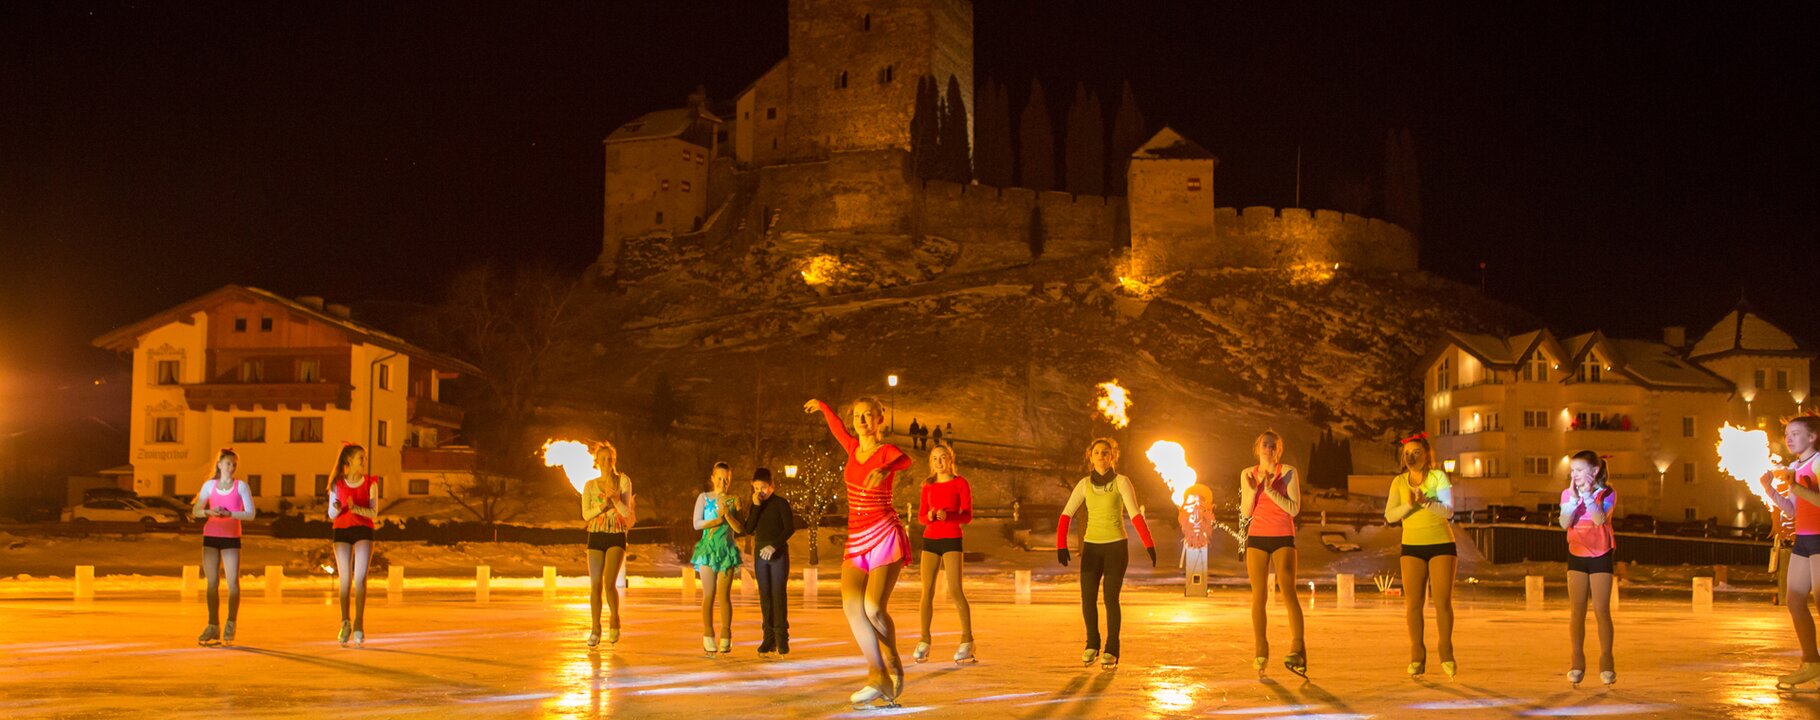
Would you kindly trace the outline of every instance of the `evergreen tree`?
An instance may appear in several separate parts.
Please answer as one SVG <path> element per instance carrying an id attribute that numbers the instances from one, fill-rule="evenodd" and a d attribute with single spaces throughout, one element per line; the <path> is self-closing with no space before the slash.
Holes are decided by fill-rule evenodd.
<path id="1" fill-rule="evenodd" d="M 1029 98 L 1020 118 L 1018 139 L 1019 149 L 1019 186 L 1039 191 L 1053 190 L 1056 186 L 1055 167 L 1055 141 L 1053 128 L 1040 80 L 1033 80 Z"/>
<path id="2" fill-rule="evenodd" d="M 941 113 L 936 82 L 933 77 L 923 76 L 918 79 L 914 112 L 911 121 L 911 148 L 915 173 L 918 178 L 925 180 L 938 177 L 940 150 L 939 146 Z"/>
<path id="3" fill-rule="evenodd" d="M 1077 84 L 1076 94 L 1067 114 L 1067 135 L 1065 139 L 1065 169 L 1068 192 L 1080 195 L 1104 195 L 1105 153 L 1104 122 L 1098 97 L 1082 84 Z"/>
<path id="4" fill-rule="evenodd" d="M 970 134 L 967 109 L 958 78 L 951 74 L 948 82 L 939 131 L 939 145 L 938 178 L 966 185 L 972 180 L 972 168 Z"/>
<path id="5" fill-rule="evenodd" d="M 1046 237 L 1046 231 L 1042 219 L 1040 204 L 1033 204 L 1027 228 L 1028 235 L 1027 239 L 1030 252 L 1032 258 L 1040 258 L 1044 252 Z"/>
<path id="6" fill-rule="evenodd" d="M 1108 164 L 1112 194 L 1122 196 L 1127 193 L 1127 173 L 1131 155 L 1147 140 L 1146 123 L 1135 99 L 1130 83 L 1126 81 L 1122 84 L 1120 101 L 1112 125 Z"/>
<path id="7" fill-rule="evenodd" d="M 1384 196 L 1386 219 L 1405 228 L 1413 234 L 1418 232 L 1421 222 L 1420 193 L 1420 181 L 1412 135 L 1408 128 L 1387 130 L 1385 150 Z"/>
<path id="8" fill-rule="evenodd" d="M 1012 128 L 1009 113 L 1007 92 L 1003 84 L 988 80 L 976 97 L 974 119 L 974 159 L 975 177 L 983 184 L 995 187 L 1011 187 L 1014 181 L 1015 163 L 1011 138 Z"/>

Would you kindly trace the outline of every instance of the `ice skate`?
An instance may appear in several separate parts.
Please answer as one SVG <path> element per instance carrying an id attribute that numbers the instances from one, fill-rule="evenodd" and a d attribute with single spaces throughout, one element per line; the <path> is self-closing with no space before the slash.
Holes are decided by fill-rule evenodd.
<path id="1" fill-rule="evenodd" d="M 851 694 L 849 700 L 854 709 L 864 709 L 871 706 L 873 702 L 883 697 L 884 693 L 872 685 L 868 685 L 857 691 Z"/>
<path id="2" fill-rule="evenodd" d="M 620 628 L 609 628 L 607 632 L 606 639 L 609 644 L 616 644 L 620 638 Z"/>
<path id="3" fill-rule="evenodd" d="M 230 644 L 234 642 L 236 635 L 236 622 L 233 620 L 228 620 L 225 624 L 222 640 L 223 644 Z"/>
<path id="4" fill-rule="evenodd" d="M 928 658 L 930 650 L 930 644 L 924 641 L 917 644 L 913 652 L 913 661 L 919 664 L 925 662 Z"/>
<path id="5" fill-rule="evenodd" d="M 787 634 L 780 634 L 777 641 L 776 654 L 781 657 L 789 654 L 789 640 Z"/>
<path id="6" fill-rule="evenodd" d="M 978 662 L 974 655 L 972 642 L 962 642 L 958 647 L 953 657 L 954 662 L 958 664 L 976 663 Z"/>
<path id="7" fill-rule="evenodd" d="M 364 647 L 364 631 L 360 630 L 352 631 L 352 641 L 356 648 L 360 648 Z"/>
<path id="8" fill-rule="evenodd" d="M 717 646 L 715 640 L 712 636 L 704 636 L 702 639 L 702 645 L 706 657 L 712 659 L 718 656 Z"/>
<path id="9" fill-rule="evenodd" d="M 351 625 L 347 620 L 343 620 L 338 635 L 338 642 L 345 647 L 349 640 L 351 633 Z"/>
<path id="10" fill-rule="evenodd" d="M 1287 670 L 1307 680 L 1307 662 L 1304 651 L 1292 651 L 1284 658 L 1284 665 Z"/>
<path id="11" fill-rule="evenodd" d="M 731 654 L 732 646 L 730 638 L 723 638 L 718 641 L 718 652 L 723 655 Z"/>
<path id="12" fill-rule="evenodd" d="M 1803 662 L 1795 672 L 1779 677 L 1776 686 L 1778 690 L 1788 691 L 1796 689 L 1799 685 L 1820 680 L 1820 663 Z"/>
<path id="13" fill-rule="evenodd" d="M 220 633 L 216 624 L 208 624 L 198 638 L 198 645 L 207 647 L 219 644 Z"/>
<path id="14" fill-rule="evenodd" d="M 1084 649 L 1081 659 L 1083 665 L 1090 665 L 1094 663 L 1098 656 L 1098 650 L 1093 648 Z"/>
<path id="15" fill-rule="evenodd" d="M 1263 656 L 1258 656 L 1253 659 L 1252 668 L 1256 671 L 1260 678 L 1264 676 L 1268 661 L 1267 657 Z"/>
<path id="16" fill-rule="evenodd" d="M 595 628 L 587 637 L 587 646 L 590 648 L 595 648 L 599 643 L 601 635 L 599 630 Z"/>
<path id="17" fill-rule="evenodd" d="M 1567 677 L 1572 687 L 1577 688 L 1584 679 L 1584 670 L 1580 669 L 1572 669 L 1567 673 Z"/>
<path id="18" fill-rule="evenodd" d="M 1414 661 L 1408 664 L 1407 671 L 1412 679 L 1420 679 L 1425 673 L 1425 661 Z"/>
<path id="19" fill-rule="evenodd" d="M 1100 655 L 1100 660 L 1102 669 L 1113 669 L 1117 667 L 1118 663 L 1118 656 L 1109 653 Z"/>
<path id="20" fill-rule="evenodd" d="M 1615 684 L 1616 680 L 1616 676 L 1615 671 L 1601 671 L 1600 676 L 1602 683 L 1608 687 Z"/>
<path id="21" fill-rule="evenodd" d="M 1456 661 L 1442 661 L 1442 667 L 1444 672 L 1450 680 L 1454 680 L 1456 678 L 1458 670 L 1458 666 Z"/>

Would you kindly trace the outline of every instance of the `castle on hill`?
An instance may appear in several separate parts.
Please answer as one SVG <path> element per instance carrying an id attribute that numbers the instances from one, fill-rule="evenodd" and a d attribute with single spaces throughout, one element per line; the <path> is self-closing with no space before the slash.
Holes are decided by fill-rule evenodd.
<path id="1" fill-rule="evenodd" d="M 1126 253 L 1123 273 L 1145 279 L 1191 269 L 1341 264 L 1369 270 L 1414 270 L 1417 245 L 1410 232 L 1386 221 L 1326 210 L 1216 207 L 1214 196 L 1215 155 L 1165 126 L 1132 154 L 1126 173 L 1127 197 L 1105 197 L 920 179 L 913 166 L 913 127 L 919 78 L 956 79 L 965 109 L 969 148 L 973 137 L 973 14 L 969 0 L 788 0 L 788 54 L 723 107 L 710 108 L 699 93 L 685 107 L 648 113 L 620 126 L 605 139 L 602 274 L 627 283 L 662 269 L 674 243 L 719 244 L 786 235 L 832 249 L 850 241 L 901 242 L 906 238 L 942 238 L 957 245 L 959 265 L 973 270 L 1027 262 L 1035 246 L 1048 258 Z"/>

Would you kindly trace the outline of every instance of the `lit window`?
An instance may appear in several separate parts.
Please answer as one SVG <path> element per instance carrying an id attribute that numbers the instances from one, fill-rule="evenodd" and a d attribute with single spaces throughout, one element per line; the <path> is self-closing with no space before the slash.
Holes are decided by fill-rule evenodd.
<path id="1" fill-rule="evenodd" d="M 313 383 L 320 381 L 320 361 L 315 359 L 304 359 L 298 361 L 297 381 L 304 383 Z"/>
<path id="2" fill-rule="evenodd" d="M 685 180 L 683 181 L 679 181 L 679 190 L 686 193 L 691 191 L 692 185 L 690 181 Z"/>
<path id="3" fill-rule="evenodd" d="M 179 441 L 179 432 L 178 417 L 166 417 L 154 418 L 154 424 L 153 443 L 175 443 Z"/>
<path id="4" fill-rule="evenodd" d="M 1201 177 L 1191 177 L 1187 179 L 1187 191 L 1198 191 L 1202 189 Z"/>
<path id="5" fill-rule="evenodd" d="M 323 436 L 323 417 L 297 417 L 290 420 L 290 443 L 321 443 Z"/>
<path id="6" fill-rule="evenodd" d="M 257 417 L 242 417 L 233 419 L 233 438 L 235 443 L 263 443 L 265 439 L 265 419 Z"/>
<path id="7" fill-rule="evenodd" d="M 180 362 L 175 360 L 161 360 L 157 362 L 156 379 L 156 385 L 176 385 L 180 383 Z"/>

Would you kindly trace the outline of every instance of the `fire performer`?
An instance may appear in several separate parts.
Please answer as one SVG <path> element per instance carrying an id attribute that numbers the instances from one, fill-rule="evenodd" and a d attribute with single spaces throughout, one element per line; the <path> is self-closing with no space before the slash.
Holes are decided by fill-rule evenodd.
<path id="1" fill-rule="evenodd" d="M 364 474 L 365 449 L 358 444 L 344 444 L 338 456 L 329 491 L 328 515 L 333 525 L 332 537 L 336 566 L 341 622 L 338 640 L 344 647 L 351 639 L 357 647 L 364 645 L 364 609 L 366 597 L 366 583 L 377 516 L 377 477 Z M 352 609 L 352 621 L 350 625 L 350 605 Z"/>
<path id="2" fill-rule="evenodd" d="M 1204 485 L 1197 484 L 1188 487 L 1184 492 L 1183 503 L 1178 512 L 1178 525 L 1183 538 L 1183 552 L 1180 566 L 1203 574 L 1207 568 L 1208 553 L 1216 521 L 1210 489 Z"/>
<path id="3" fill-rule="evenodd" d="M 848 534 L 841 574 L 842 607 L 855 639 L 868 664 L 868 684 L 849 697 L 854 705 L 866 705 L 880 699 L 894 705 L 903 691 L 904 668 L 896 646 L 896 626 L 888 612 L 889 599 L 909 552 L 908 536 L 892 502 L 895 474 L 911 468 L 911 458 L 883 440 L 883 407 L 875 398 L 863 397 L 855 401 L 850 414 L 856 435 L 848 432 L 837 413 L 823 401 L 811 399 L 803 405 L 804 413 L 821 412 L 833 437 L 849 456 L 843 472 L 848 501 Z"/>
<path id="4" fill-rule="evenodd" d="M 1791 477 L 1786 495 L 1774 488 L 1774 470 L 1759 476 L 1759 483 L 1784 514 L 1795 517 L 1796 534 L 1790 558 L 1786 604 L 1802 651 L 1802 663 L 1796 671 L 1780 677 L 1777 684 L 1779 689 L 1790 690 L 1802 684 L 1820 680 L 1820 650 L 1816 650 L 1816 633 L 1814 621 L 1808 607 L 1816 578 L 1820 578 L 1820 481 L 1816 477 L 1816 437 L 1820 435 L 1820 417 L 1808 415 L 1788 419 L 1785 428 L 1785 444 L 1788 452 L 1797 459 L 1785 470 Z"/>
<path id="5" fill-rule="evenodd" d="M 1088 637 L 1081 661 L 1087 666 L 1098 659 L 1104 669 L 1116 668 L 1120 652 L 1120 630 L 1122 617 L 1119 597 L 1129 561 L 1129 551 L 1124 519 L 1128 516 L 1155 568 L 1156 556 L 1153 540 L 1137 501 L 1134 487 L 1128 478 L 1115 471 L 1119 447 L 1111 438 L 1098 438 L 1091 442 L 1085 454 L 1090 473 L 1077 483 L 1058 521 L 1057 552 L 1059 563 L 1069 565 L 1068 532 L 1072 517 L 1084 505 L 1089 512 L 1083 534 L 1080 583 L 1082 611 Z M 1105 642 L 1102 647 L 1095 602 L 1102 591 L 1107 615 Z"/>
<path id="6" fill-rule="evenodd" d="M 1299 511 L 1300 492 L 1298 475 L 1295 468 L 1281 464 L 1282 440 L 1278 433 L 1266 430 L 1253 442 L 1257 465 L 1241 472 L 1241 522 L 1246 534 L 1245 558 L 1251 589 L 1251 606 L 1255 645 L 1254 670 L 1262 674 L 1268 661 L 1267 614 L 1269 574 L 1274 571 L 1278 587 L 1286 606 L 1291 633 L 1291 649 L 1284 659 L 1285 668 L 1305 679 L 1307 668 L 1303 617 L 1296 586 L 1297 559 L 1294 518 Z"/>
<path id="7" fill-rule="evenodd" d="M 1615 492 L 1608 484 L 1609 468 L 1604 458 L 1594 451 L 1582 450 L 1573 455 L 1570 464 L 1570 484 L 1560 495 L 1560 524 L 1566 531 L 1569 553 L 1567 574 L 1570 598 L 1570 682 L 1577 687 L 1585 675 L 1585 620 L 1589 596 L 1596 619 L 1601 648 L 1600 677 L 1604 685 L 1613 685 L 1616 679 L 1613 652 L 1612 585 L 1614 581 L 1614 534 L 1610 522 L 1615 504 Z"/>
<path id="8" fill-rule="evenodd" d="M 587 639 L 588 647 L 593 648 L 599 644 L 602 635 L 601 612 L 604 597 L 609 610 L 607 642 L 614 645 L 619 640 L 621 624 L 620 609 L 622 600 L 616 586 L 627 548 L 627 533 L 636 521 L 635 500 L 631 479 L 617 469 L 617 450 L 609 441 L 594 442 L 593 455 L 601 476 L 586 482 L 580 495 L 581 515 L 587 526 L 587 554 L 590 588 L 591 631 Z"/>
<path id="9" fill-rule="evenodd" d="M 963 591 L 962 580 L 963 571 L 962 526 L 972 521 L 972 498 L 968 481 L 956 473 L 954 449 L 947 442 L 937 442 L 928 456 L 932 472 L 923 482 L 918 516 L 924 524 L 921 569 L 922 590 L 920 606 L 921 638 L 912 656 L 919 663 L 926 661 L 929 655 L 936 577 L 945 567 L 947 574 L 947 586 L 961 624 L 961 641 L 952 659 L 957 663 L 975 662 L 970 607 Z"/>
<path id="10" fill-rule="evenodd" d="M 1391 483 L 1385 514 L 1387 521 L 1402 527 L 1400 562 L 1405 599 L 1405 612 L 1411 647 L 1411 661 L 1407 668 L 1409 676 L 1416 678 L 1424 674 L 1426 665 L 1424 614 L 1427 596 L 1432 594 L 1438 628 L 1439 652 L 1444 672 L 1452 679 L 1457 673 L 1453 642 L 1454 613 L 1451 601 L 1457 568 L 1457 552 L 1452 524 L 1453 504 L 1451 485 L 1445 472 L 1437 466 L 1431 444 L 1424 433 L 1403 440 L 1400 454 L 1403 470 Z"/>
<path id="11" fill-rule="evenodd" d="M 701 612 L 703 628 L 702 647 L 709 658 L 731 653 L 731 583 L 741 564 L 740 552 L 734 540 L 735 533 L 742 532 L 742 511 L 737 508 L 737 500 L 731 492 L 731 468 L 726 462 L 716 462 L 711 473 L 709 491 L 699 494 L 694 507 L 693 526 L 703 534 L 694 549 L 691 561 L 700 577 L 702 592 Z M 717 637 L 715 626 L 715 611 L 718 607 L 722 634 Z"/>
<path id="12" fill-rule="evenodd" d="M 255 518 L 255 508 L 248 484 L 235 478 L 237 455 L 232 449 L 222 449 L 218 456 L 215 472 L 197 492 L 192 509 L 193 517 L 207 517 L 203 530 L 203 566 L 207 583 L 206 595 L 208 623 L 198 640 L 199 646 L 234 642 L 237 614 L 240 603 L 239 569 L 242 529 L 241 522 Z M 224 575 L 228 586 L 228 615 L 224 630 L 219 621 L 219 587 Z"/>

